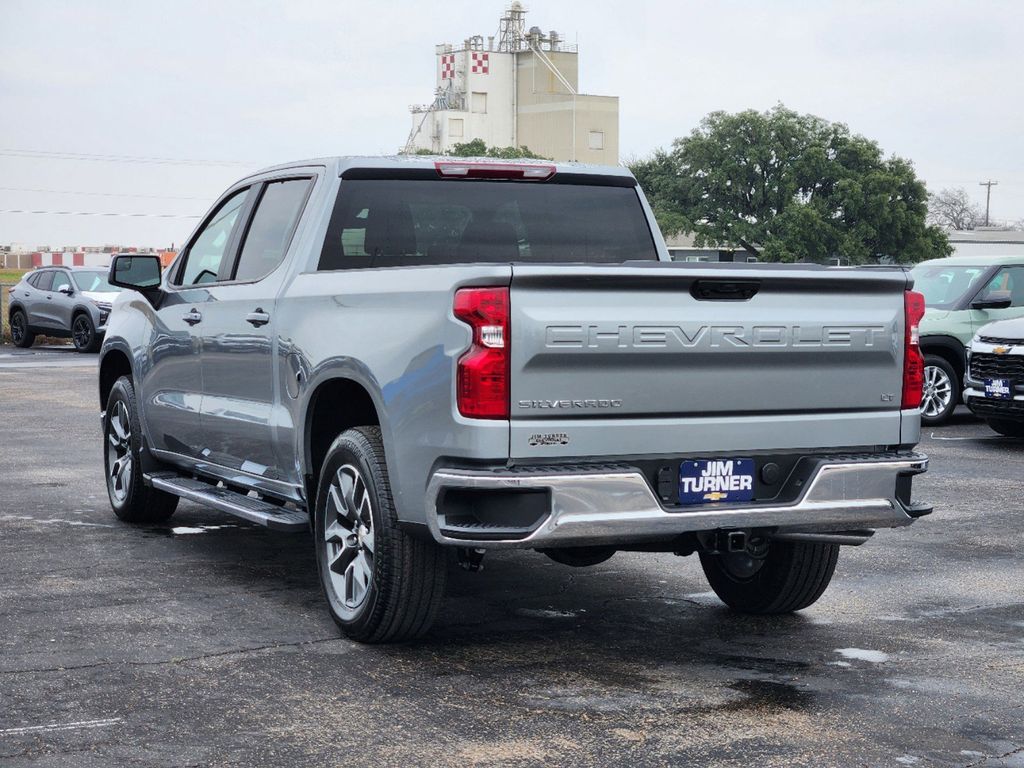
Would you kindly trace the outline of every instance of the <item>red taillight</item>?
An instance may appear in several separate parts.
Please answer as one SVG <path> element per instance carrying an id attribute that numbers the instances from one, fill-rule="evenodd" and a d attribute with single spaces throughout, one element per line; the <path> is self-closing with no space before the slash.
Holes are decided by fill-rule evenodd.
<path id="1" fill-rule="evenodd" d="M 924 358 L 920 348 L 919 337 L 919 325 L 925 313 L 925 302 L 923 294 L 913 291 L 905 291 L 905 331 L 902 409 L 920 408 L 924 381 Z"/>
<path id="2" fill-rule="evenodd" d="M 556 171 L 556 167 L 552 165 L 529 163 L 473 162 L 450 161 L 435 161 L 435 167 L 439 175 L 450 178 L 514 179 L 519 180 L 532 180 L 543 181 L 554 175 Z"/>
<path id="3" fill-rule="evenodd" d="M 483 288 L 465 288 L 456 290 L 453 309 L 455 316 L 470 326 L 473 332 L 472 347 L 458 360 L 457 379 L 457 407 L 462 415 L 470 418 L 493 419 L 509 419 L 510 343 L 510 300 L 508 287 L 487 287 Z"/>

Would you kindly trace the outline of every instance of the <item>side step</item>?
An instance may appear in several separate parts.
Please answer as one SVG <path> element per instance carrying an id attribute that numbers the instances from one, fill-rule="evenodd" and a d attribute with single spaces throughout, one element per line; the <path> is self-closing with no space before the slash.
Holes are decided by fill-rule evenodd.
<path id="1" fill-rule="evenodd" d="M 155 488 L 194 502 L 205 505 L 274 530 L 293 532 L 308 530 L 309 522 L 308 515 L 302 511 L 288 509 L 199 480 L 175 475 L 171 473 L 155 473 L 145 475 L 146 482 Z"/>

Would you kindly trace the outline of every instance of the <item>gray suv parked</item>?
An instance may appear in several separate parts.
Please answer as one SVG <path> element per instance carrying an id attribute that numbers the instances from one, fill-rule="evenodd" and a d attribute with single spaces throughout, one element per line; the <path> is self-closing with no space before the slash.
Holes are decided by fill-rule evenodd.
<path id="1" fill-rule="evenodd" d="M 12 338 L 15 346 L 31 347 L 37 335 L 71 338 L 78 352 L 97 352 L 100 348 L 114 298 L 121 289 L 110 284 L 107 279 L 107 270 L 82 267 L 54 267 L 38 269 L 28 273 L 14 286 L 9 289 L 9 320 Z"/>
<path id="2" fill-rule="evenodd" d="M 917 330 L 925 303 L 902 268 L 863 270 L 784 265 L 672 263 L 645 199 L 629 172 L 620 168 L 414 157 L 327 159 L 277 167 L 240 180 L 221 197 L 163 275 L 156 257 L 117 256 L 110 281 L 128 288 L 117 300 L 100 357 L 99 388 L 107 488 L 115 515 L 129 522 L 164 521 L 183 497 L 282 531 L 311 529 L 320 579 L 331 615 L 349 636 L 368 643 L 414 638 L 430 627 L 444 590 L 448 554 L 475 570 L 488 548 L 532 549 L 570 567 L 598 564 L 621 550 L 698 554 L 711 586 L 730 607 L 753 614 L 795 611 L 816 602 L 832 578 L 840 545 L 863 544 L 876 528 L 908 525 L 932 509 L 911 499 L 911 480 L 928 466 L 917 452 L 924 367 Z"/>

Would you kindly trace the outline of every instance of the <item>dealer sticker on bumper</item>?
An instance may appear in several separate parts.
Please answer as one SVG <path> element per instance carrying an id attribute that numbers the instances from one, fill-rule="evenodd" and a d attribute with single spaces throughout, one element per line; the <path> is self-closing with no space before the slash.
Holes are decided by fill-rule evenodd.
<path id="1" fill-rule="evenodd" d="M 754 499 L 753 483 L 755 467 L 753 459 L 741 459 L 721 460 L 707 460 L 685 461 L 681 463 L 679 474 L 679 500 L 681 504 L 696 504 L 727 501 L 748 501 Z"/>
<path id="2" fill-rule="evenodd" d="M 1013 383 L 1008 379 L 999 378 L 995 379 L 984 379 L 984 392 L 986 398 L 1001 399 L 1012 399 L 1013 395 Z"/>

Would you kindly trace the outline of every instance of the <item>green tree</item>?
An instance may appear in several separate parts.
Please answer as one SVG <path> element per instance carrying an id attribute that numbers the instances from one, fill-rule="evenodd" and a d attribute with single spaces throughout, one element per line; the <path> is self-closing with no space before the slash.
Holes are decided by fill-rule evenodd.
<path id="1" fill-rule="evenodd" d="M 449 155 L 458 158 L 501 158 L 505 160 L 511 160 L 515 158 L 530 158 L 536 160 L 550 160 L 529 151 L 529 146 L 488 146 L 484 143 L 482 138 L 476 138 L 463 144 L 456 143 Z"/>
<path id="2" fill-rule="evenodd" d="M 946 233 L 926 223 L 928 193 L 909 161 L 896 157 L 885 158 L 877 143 L 850 132 L 847 126 L 810 115 L 801 115 L 780 105 L 764 113 L 750 110 L 734 114 L 713 111 L 689 136 L 675 140 L 670 151 L 661 150 L 630 166 L 647 194 L 664 233 L 691 232 L 698 247 L 734 244 L 767 261 L 820 261 L 836 257 L 863 264 L 884 256 L 906 263 L 951 253 Z"/>
<path id="3" fill-rule="evenodd" d="M 502 147 L 488 147 L 482 139 L 477 138 L 465 143 L 455 143 L 446 156 L 467 157 L 487 157 L 505 159 L 527 158 L 534 159 L 549 159 L 532 152 L 527 146 L 514 147 L 510 146 Z M 417 149 L 412 154 L 423 155 L 429 155 L 436 154 L 429 150 Z"/>

